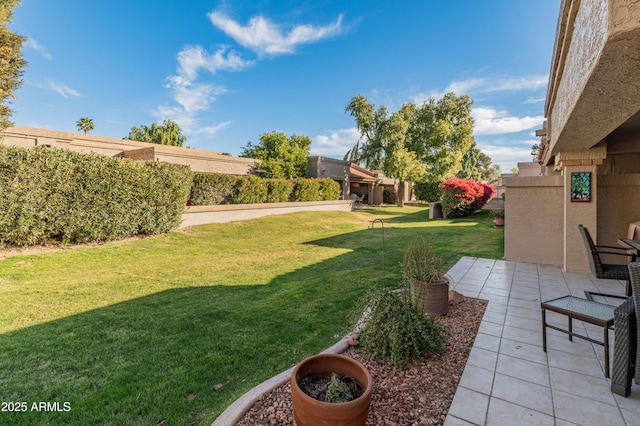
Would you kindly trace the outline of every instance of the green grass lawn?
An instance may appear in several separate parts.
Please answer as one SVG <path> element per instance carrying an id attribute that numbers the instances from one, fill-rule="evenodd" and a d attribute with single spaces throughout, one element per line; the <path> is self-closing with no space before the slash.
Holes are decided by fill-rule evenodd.
<path id="1" fill-rule="evenodd" d="M 155 425 L 166 419 L 169 425 L 209 424 L 233 401 L 254 386 L 335 343 L 346 331 L 348 314 L 365 290 L 382 282 L 382 230 L 379 223 L 369 230 L 372 219 L 384 219 L 386 286 L 398 286 L 403 248 L 427 234 L 448 268 L 462 256 L 497 258 L 503 257 L 503 230 L 494 228 L 486 211 L 472 219 L 428 221 L 428 208 L 411 204 L 404 208 L 388 207 L 352 212 L 299 213 L 231 223 L 206 225 L 147 239 L 10 257 L 0 260 L 0 393 L 3 403 L 26 402 L 26 412 L 8 412 L 9 403 L 0 412 L 0 424 L 72 424 Z M 33 402 L 59 403 L 59 411 L 34 411 Z"/>

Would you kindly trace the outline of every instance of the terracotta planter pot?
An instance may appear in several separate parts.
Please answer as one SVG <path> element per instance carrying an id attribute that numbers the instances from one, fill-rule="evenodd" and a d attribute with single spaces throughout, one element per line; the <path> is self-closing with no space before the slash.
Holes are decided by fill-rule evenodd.
<path id="1" fill-rule="evenodd" d="M 298 426 L 309 426 L 340 425 L 349 426 L 364 425 L 367 419 L 372 395 L 372 379 L 370 374 L 364 366 L 352 358 L 343 355 L 325 354 L 320 354 L 305 359 L 294 368 L 291 380 L 291 389 L 295 421 Z M 298 384 L 300 380 L 309 374 L 326 374 L 335 373 L 344 376 L 348 376 L 359 382 L 365 389 L 361 396 L 351 401 L 342 403 L 330 403 L 317 400 L 309 396 L 302 391 Z"/>
<path id="2" fill-rule="evenodd" d="M 411 293 L 414 300 L 421 300 L 425 313 L 429 315 L 445 315 L 448 313 L 449 305 L 448 299 L 449 281 L 443 277 L 441 281 L 433 282 L 425 282 L 416 280 L 412 280 L 411 285 Z"/>
<path id="3" fill-rule="evenodd" d="M 502 227 L 505 225 L 505 221 L 504 216 L 495 216 L 494 221 L 495 226 L 498 227 Z"/>

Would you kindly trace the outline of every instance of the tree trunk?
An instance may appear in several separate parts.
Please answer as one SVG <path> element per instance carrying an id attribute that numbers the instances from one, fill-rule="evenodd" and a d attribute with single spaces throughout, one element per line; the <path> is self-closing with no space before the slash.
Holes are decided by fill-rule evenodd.
<path id="1" fill-rule="evenodd" d="M 401 181 L 399 183 L 397 195 L 397 206 L 402 208 L 404 207 L 405 191 L 405 182 Z"/>

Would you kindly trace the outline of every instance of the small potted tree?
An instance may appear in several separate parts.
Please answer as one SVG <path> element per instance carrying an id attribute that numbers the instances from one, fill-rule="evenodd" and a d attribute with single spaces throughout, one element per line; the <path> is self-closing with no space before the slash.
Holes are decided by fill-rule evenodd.
<path id="1" fill-rule="evenodd" d="M 354 359 L 343 355 L 333 354 L 319 354 L 305 359 L 294 368 L 291 380 L 291 391 L 295 421 L 298 426 L 313 426 L 334 425 L 339 426 L 364 425 L 367 419 L 372 395 L 372 378 L 367 369 L 360 363 Z"/>
<path id="2" fill-rule="evenodd" d="M 505 224 L 505 213 L 504 209 L 500 209 L 498 210 L 493 210 L 494 221 L 494 225 L 497 227 L 503 227 Z"/>
<path id="3" fill-rule="evenodd" d="M 422 242 L 409 244 L 405 250 L 403 262 L 403 270 L 404 278 L 409 284 L 412 297 L 415 301 L 421 301 L 424 308 L 425 313 L 431 315 L 447 315 L 449 306 L 448 299 L 449 282 L 442 272 L 442 259 L 433 253 L 432 245 L 426 237 L 423 237 Z"/>

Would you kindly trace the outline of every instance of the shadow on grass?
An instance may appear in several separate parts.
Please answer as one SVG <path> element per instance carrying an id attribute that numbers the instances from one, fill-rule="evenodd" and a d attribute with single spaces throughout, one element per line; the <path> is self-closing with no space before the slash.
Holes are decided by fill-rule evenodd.
<path id="1" fill-rule="evenodd" d="M 237 397 L 255 385 L 287 368 L 328 341 L 345 326 L 342 318 L 333 323 L 323 316 L 330 311 L 343 318 L 345 308 L 333 297 L 322 299 L 323 284 L 328 292 L 338 293 L 335 284 L 313 280 L 306 283 L 295 277 L 276 279 L 267 286 L 223 286 L 173 289 L 2 335 L 0 341 L 2 378 L 0 388 L 4 400 L 33 402 L 70 403 L 71 410 L 67 412 L 36 412 L 0 413 L 0 423 L 14 425 L 59 424 L 158 424 L 165 419 L 171 424 L 210 424 L 217 415 Z M 358 292 L 358 287 L 341 289 L 345 298 Z M 226 384 L 219 390 L 213 390 L 218 383 Z"/>
<path id="2" fill-rule="evenodd" d="M 172 424 L 209 424 L 236 398 L 259 383 L 288 368 L 308 355 L 314 354 L 333 344 L 345 331 L 347 317 L 362 294 L 381 280 L 381 228 L 363 230 L 307 242 L 314 245 L 350 249 L 346 253 L 280 276 L 265 285 L 193 287 L 172 289 L 43 324 L 0 335 L 0 369 L 3 373 L 0 383 L 0 393 L 6 401 L 26 401 L 30 409 L 33 402 L 70 403 L 70 411 L 36 411 L 1 413 L 0 422 L 14 425 L 57 424 L 157 424 L 165 420 Z M 490 236 L 481 232 L 484 227 L 475 227 L 473 231 L 453 234 L 455 227 L 424 228 L 434 239 L 434 247 L 453 263 L 461 255 L 483 256 L 478 241 L 488 242 Z M 421 238 L 414 228 L 393 225 L 412 221 L 425 213 L 420 211 L 407 220 L 391 221 L 385 228 L 386 283 L 399 282 L 398 266 L 407 243 Z M 213 387 L 224 384 L 218 391 Z"/>

